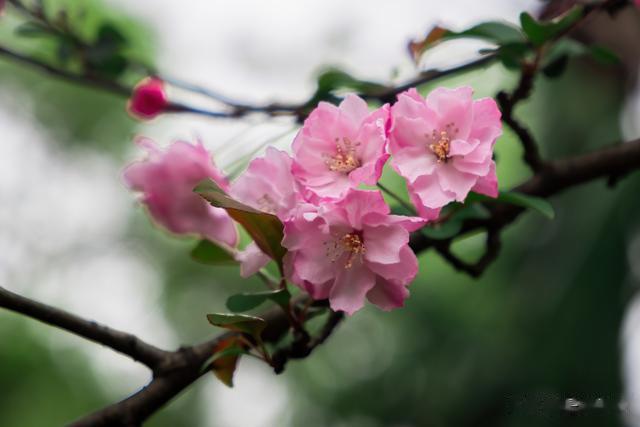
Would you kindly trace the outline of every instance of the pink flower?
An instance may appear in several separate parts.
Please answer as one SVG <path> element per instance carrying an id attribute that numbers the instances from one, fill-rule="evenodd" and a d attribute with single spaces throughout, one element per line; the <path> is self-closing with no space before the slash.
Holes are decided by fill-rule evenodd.
<path id="1" fill-rule="evenodd" d="M 315 299 L 329 299 L 332 309 L 339 310 L 352 314 L 363 306 L 365 298 L 385 310 L 401 307 L 408 294 L 406 287 L 414 278 L 418 269 L 416 256 L 408 246 L 409 232 L 420 228 L 424 223 L 423 219 L 389 215 L 390 211 L 379 191 L 352 190 L 347 192 L 344 198 L 334 203 L 327 203 L 314 210 L 307 207 L 299 210 L 293 218 L 285 223 L 283 244 L 289 251 L 285 259 L 285 271 L 291 281 L 307 291 Z"/>
<path id="2" fill-rule="evenodd" d="M 322 101 L 305 121 L 304 125 L 293 142 L 294 162 L 292 170 L 297 179 L 314 193 L 323 198 L 339 198 L 350 188 L 356 187 L 360 184 L 375 185 L 380 177 L 383 166 L 388 157 L 386 153 L 386 130 L 389 109 L 388 104 L 370 113 L 365 101 L 352 93 L 346 97 L 338 107 Z"/>
<path id="3" fill-rule="evenodd" d="M 296 181 L 291 171 L 292 165 L 291 155 L 272 147 L 268 147 L 264 156 L 252 160 L 245 171 L 231 184 L 229 194 L 235 199 L 256 209 L 276 215 L 282 220 L 286 220 L 300 203 L 304 202 L 300 186 Z"/>
<path id="4" fill-rule="evenodd" d="M 226 189 L 228 184 L 225 178 L 215 167 L 208 152 L 201 143 L 194 145 L 181 141 L 173 143 L 166 151 L 161 151 L 150 139 L 140 139 L 137 143 L 149 152 L 148 159 L 128 165 L 124 173 L 124 180 L 130 188 L 143 193 L 142 201 L 147 207 L 153 219 L 170 231 L 177 234 L 196 234 L 213 241 L 235 246 L 238 238 L 236 228 L 232 220 L 223 209 L 213 207 L 192 191 L 199 182 L 207 178 L 213 179 L 221 188 Z"/>
<path id="5" fill-rule="evenodd" d="M 423 217 L 430 219 L 437 217 L 440 208 L 453 201 L 463 201 L 471 190 L 494 197 L 498 194 L 495 167 L 492 157 L 495 141 L 501 134 L 500 112 L 494 100 L 487 98 L 473 101 L 471 87 L 463 87 L 455 89 L 439 88 L 430 93 L 425 100 L 414 88 L 399 95 L 397 103 L 391 109 L 391 124 L 389 148 L 394 169 L 407 180 L 411 198 Z"/>
<path id="6" fill-rule="evenodd" d="M 155 77 L 148 77 L 143 80 L 135 87 L 131 98 L 128 104 L 128 111 L 134 116 L 141 119 L 150 119 L 155 117 L 165 111 L 169 104 L 164 88 L 164 81 Z"/>
<path id="7" fill-rule="evenodd" d="M 634 1 L 635 5 L 635 6 L 640 7 L 640 0 L 636 0 Z"/>
<path id="8" fill-rule="evenodd" d="M 262 252 L 255 242 L 253 241 L 246 246 L 244 250 L 238 251 L 235 254 L 235 258 L 240 264 L 240 274 L 242 278 L 247 278 L 257 273 L 261 269 L 267 265 L 270 260 L 269 256 Z"/>
<path id="9" fill-rule="evenodd" d="M 269 147 L 263 157 L 252 160 L 246 170 L 231 184 L 229 194 L 235 199 L 258 210 L 276 215 L 283 221 L 288 219 L 300 204 L 305 203 L 301 193 L 301 188 L 291 173 L 292 161 L 291 157 L 285 152 Z M 247 277 L 253 275 L 268 263 L 270 258 L 259 249 L 255 243 L 251 243 L 244 250 L 237 253 L 236 258 L 241 264 L 241 277 Z"/>

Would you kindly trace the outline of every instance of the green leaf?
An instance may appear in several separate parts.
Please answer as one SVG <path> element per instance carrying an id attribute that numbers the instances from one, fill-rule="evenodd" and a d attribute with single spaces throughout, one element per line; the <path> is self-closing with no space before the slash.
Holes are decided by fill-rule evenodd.
<path id="1" fill-rule="evenodd" d="M 226 305 L 228 309 L 234 312 L 242 312 L 250 310 L 257 307 L 267 300 L 271 300 L 283 308 L 286 309 L 289 303 L 291 296 L 287 289 L 279 289 L 278 290 L 274 290 L 252 293 L 243 293 L 234 295 L 228 298 Z"/>
<path id="2" fill-rule="evenodd" d="M 462 221 L 459 221 L 452 218 L 442 224 L 437 224 L 429 226 L 423 227 L 421 230 L 423 234 L 432 239 L 441 240 L 447 239 L 452 237 L 456 235 L 461 231 L 463 223 Z"/>
<path id="3" fill-rule="evenodd" d="M 549 41 L 557 37 L 582 17 L 582 8 L 578 7 L 569 12 L 561 19 L 556 22 L 539 22 L 528 13 L 524 11 L 520 16 L 520 22 L 523 30 L 529 40 L 536 46 L 540 46 Z"/>
<path id="4" fill-rule="evenodd" d="M 423 53 L 437 44 L 446 41 L 461 38 L 471 38 L 480 39 L 501 46 L 514 43 L 523 43 L 525 39 L 521 31 L 516 27 L 508 23 L 495 21 L 491 21 L 478 24 L 465 30 L 456 32 L 448 29 L 437 26 L 432 29 L 424 39 L 410 42 L 409 46 L 409 50 L 415 62 L 418 62 Z"/>
<path id="5" fill-rule="evenodd" d="M 58 47 L 56 53 L 59 62 L 64 65 L 67 64 L 75 52 L 75 46 L 72 40 L 66 37 L 62 37 L 58 42 Z"/>
<path id="6" fill-rule="evenodd" d="M 232 265 L 238 263 L 229 252 L 217 244 L 205 239 L 203 239 L 193 248 L 190 254 L 195 261 L 205 264 L 212 265 Z"/>
<path id="7" fill-rule="evenodd" d="M 465 220 L 472 219 L 487 219 L 490 215 L 489 211 L 483 206 L 477 203 L 464 204 L 465 205 L 453 213 L 451 217 L 445 222 L 441 224 L 436 224 L 421 228 L 422 232 L 429 238 L 439 240 L 448 239 L 457 235 L 461 230 Z"/>
<path id="8" fill-rule="evenodd" d="M 621 62 L 619 57 L 613 52 L 607 48 L 602 46 L 594 45 L 589 47 L 589 51 L 593 58 L 604 65 L 617 65 Z"/>
<path id="9" fill-rule="evenodd" d="M 99 28 L 95 44 L 98 45 L 106 45 L 116 47 L 122 47 L 126 44 L 127 40 L 118 28 L 113 25 L 109 23 L 105 23 Z"/>
<path id="10" fill-rule="evenodd" d="M 111 24 L 105 22 L 99 29 L 97 33 L 96 38 L 91 47 L 87 49 L 85 56 L 88 68 L 93 71 L 106 76 L 116 78 L 120 76 L 128 67 L 128 59 L 121 53 L 126 44 L 126 39 L 117 27 Z"/>
<path id="11" fill-rule="evenodd" d="M 604 65 L 614 65 L 620 62 L 615 54 L 606 48 L 599 46 L 588 46 L 576 40 L 564 38 L 553 44 L 545 56 L 542 69 L 543 73 L 549 77 L 555 77 L 560 74 L 570 58 L 585 55 L 591 55 L 595 60 Z"/>
<path id="12" fill-rule="evenodd" d="M 340 102 L 340 98 L 336 97 L 333 93 L 339 90 L 344 89 L 360 93 L 374 94 L 384 91 L 386 87 L 377 83 L 356 78 L 344 71 L 336 68 L 330 68 L 320 73 L 317 79 L 317 86 L 316 91 L 306 105 L 310 108 L 315 108 L 318 102 L 323 101 L 328 101 L 334 103 Z"/>
<path id="13" fill-rule="evenodd" d="M 210 178 L 198 184 L 193 190 L 214 206 L 225 209 L 234 220 L 241 224 L 256 243 L 259 248 L 276 262 L 281 272 L 283 271 L 282 260 L 286 252 L 286 248 L 282 247 L 281 242 L 283 238 L 283 223 L 274 215 L 259 211 L 235 200 L 230 197 Z"/>
<path id="14" fill-rule="evenodd" d="M 267 327 L 267 322 L 263 319 L 259 317 L 241 314 L 212 313 L 214 314 L 207 314 L 208 321 L 213 325 L 236 332 L 244 333 L 248 334 L 258 341 L 260 341 L 261 333 Z"/>
<path id="15" fill-rule="evenodd" d="M 555 212 L 551 204 L 545 199 L 512 191 L 510 192 L 501 192 L 497 199 L 498 201 L 515 205 L 534 210 L 543 216 L 549 219 L 553 219 L 555 216 Z"/>
<path id="16" fill-rule="evenodd" d="M 14 31 L 16 35 L 23 37 L 46 37 L 52 35 L 51 31 L 45 26 L 36 22 L 29 21 L 31 22 L 26 22 L 16 27 Z"/>
<path id="17" fill-rule="evenodd" d="M 508 69 L 520 69 L 524 58 L 531 50 L 530 46 L 526 43 L 522 42 L 515 42 L 513 43 L 508 43 L 500 46 L 496 51 L 499 59 L 504 66 Z"/>

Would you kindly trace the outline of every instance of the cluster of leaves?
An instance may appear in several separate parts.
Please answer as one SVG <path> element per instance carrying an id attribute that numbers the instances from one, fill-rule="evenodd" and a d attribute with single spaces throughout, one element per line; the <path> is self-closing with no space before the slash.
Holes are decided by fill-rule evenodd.
<path id="1" fill-rule="evenodd" d="M 215 313 L 207 315 L 207 319 L 212 325 L 229 330 L 237 334 L 222 343 L 215 349 L 212 357 L 203 368 L 212 370 L 217 377 L 228 386 L 232 386 L 232 380 L 238 358 L 243 355 L 254 355 L 251 350 L 258 351 L 256 356 L 271 364 L 271 358 L 263 343 L 261 335 L 268 323 L 260 317 L 244 314 L 239 314 L 256 308 L 268 301 L 272 301 L 290 315 L 291 309 L 290 303 L 291 295 L 282 280 L 279 288 L 262 292 L 237 294 L 230 297 L 226 304 L 231 313 Z M 230 197 L 216 183 L 209 179 L 201 183 L 193 190 L 212 205 L 226 210 L 232 218 L 242 226 L 259 248 L 275 262 L 281 274 L 283 274 L 283 260 L 286 250 L 281 244 L 283 236 L 283 224 L 276 216 L 256 210 Z M 225 249 L 207 240 L 201 240 L 191 252 L 192 259 L 210 265 L 227 265 L 236 263 L 235 258 Z"/>
<path id="2" fill-rule="evenodd" d="M 20 38 L 46 42 L 54 45 L 56 65 L 64 69 L 75 71 L 81 75 L 111 80 L 116 80 L 124 76 L 128 71 L 149 75 L 152 71 L 150 66 L 144 64 L 142 60 L 134 58 L 131 38 L 117 22 L 102 19 L 93 26 L 84 25 L 89 11 L 81 9 L 73 14 L 67 9 L 47 10 L 40 1 L 28 5 L 20 0 L 12 0 L 11 3 L 20 14 L 26 19 L 15 28 L 15 34 Z"/>
<path id="3" fill-rule="evenodd" d="M 464 38 L 478 39 L 496 45 L 494 49 L 483 49 L 481 53 L 495 55 L 500 62 L 508 69 L 520 69 L 532 56 L 543 55 L 541 67 L 544 74 L 549 77 L 556 77 L 562 74 L 570 57 L 585 55 L 590 55 L 595 59 L 605 64 L 612 64 L 618 61 L 616 56 L 608 50 L 599 46 L 588 46 L 574 40 L 561 37 L 569 31 L 585 16 L 586 10 L 584 6 L 576 6 L 555 19 L 551 21 L 541 21 L 536 19 L 527 12 L 523 12 L 520 16 L 520 26 L 504 22 L 495 21 L 482 23 L 461 31 L 455 31 L 438 26 L 434 27 L 422 40 L 413 41 L 409 43 L 409 51 L 414 61 L 418 63 L 426 51 L 445 41 Z"/>

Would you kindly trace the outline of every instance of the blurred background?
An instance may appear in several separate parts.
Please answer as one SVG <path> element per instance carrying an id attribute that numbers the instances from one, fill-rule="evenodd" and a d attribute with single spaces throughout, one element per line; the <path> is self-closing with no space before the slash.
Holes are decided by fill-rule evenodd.
<path id="1" fill-rule="evenodd" d="M 275 376 L 268 367 L 248 357 L 241 360 L 232 390 L 207 375 L 148 421 L 149 426 L 357 426 L 481 426 L 640 425 L 640 356 L 640 302 L 635 297 L 640 278 L 640 175 L 635 173 L 610 190 L 604 182 L 590 183 L 552 199 L 557 219 L 550 221 L 529 212 L 505 232 L 502 255 L 478 281 L 454 270 L 433 252 L 420 255 L 421 271 L 405 308 L 387 314 L 369 306 L 346 321 L 325 345 L 304 361 L 290 363 L 283 375 Z M 121 175 L 124 165 L 143 155 L 131 141 L 140 134 L 154 138 L 163 146 L 177 139 L 202 139 L 223 169 L 232 175 L 269 144 L 287 147 L 297 128 L 293 120 L 256 117 L 226 122 L 189 115 L 167 115 L 143 124 L 128 118 L 122 98 L 70 85 L 0 57 L 0 286 L 133 333 L 164 348 L 201 341 L 217 332 L 206 322 L 205 313 L 225 310 L 224 301 L 233 293 L 261 288 L 256 280 L 240 280 L 236 267 L 204 267 L 187 256 L 196 239 L 175 238 L 155 228 L 123 183 Z M 128 34 L 134 54 L 156 65 L 163 75 L 213 88 L 250 102 L 306 100 L 316 87 L 314 78 L 324 66 L 337 66 L 363 78 L 389 83 L 402 81 L 418 72 L 406 50 L 407 40 L 423 36 L 435 23 L 461 29 L 482 20 L 516 21 L 521 10 L 537 11 L 544 4 L 535 0 L 454 0 L 446 2 L 297 1 L 139 0 L 80 1 L 44 0 L 51 7 L 81 7 L 86 13 L 78 23 L 90 31 L 99 20 L 108 20 Z M 0 311 L 0 425 L 4 427 L 58 426 L 134 392 L 149 380 L 147 369 L 110 350 L 5 311 Z M 622 56 L 622 66 L 606 67 L 585 59 L 572 61 L 561 79 L 538 78 L 534 95 L 517 113 L 527 120 L 547 157 L 561 157 L 640 136 L 640 92 L 635 88 L 640 54 L 640 13 L 630 8 L 619 15 L 613 35 L 606 17 L 593 22 L 578 36 L 603 43 Z M 473 85 L 479 98 L 513 86 L 518 77 L 499 64 L 437 83 L 444 86 Z M 508 190 L 529 177 L 518 142 L 508 130 L 496 145 L 500 186 Z M 466 62 L 476 55 L 478 44 L 457 41 L 424 56 L 421 68 L 444 67 Z M 9 13 L 0 18 L 0 42 L 20 46 L 13 32 L 18 18 Z M 460 241 L 455 250 L 471 259 L 481 253 L 481 236 Z M 563 409 L 567 397 L 583 401 L 586 409 L 574 413 Z M 29 54 L 51 48 L 29 44 Z"/>

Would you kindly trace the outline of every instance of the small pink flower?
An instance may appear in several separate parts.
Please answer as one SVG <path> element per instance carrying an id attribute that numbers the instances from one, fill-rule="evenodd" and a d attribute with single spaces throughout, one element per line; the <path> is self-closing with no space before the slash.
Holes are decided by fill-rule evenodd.
<path id="1" fill-rule="evenodd" d="M 300 186 L 296 181 L 291 171 L 292 167 L 292 160 L 290 155 L 273 147 L 268 147 L 264 156 L 252 160 L 245 171 L 235 180 L 231 184 L 229 193 L 233 198 L 254 208 L 277 216 L 282 220 L 286 220 L 300 203 L 304 202 Z"/>
<path id="2" fill-rule="evenodd" d="M 332 309 L 346 311 L 349 315 L 363 307 L 365 298 L 385 310 L 401 307 L 408 294 L 406 287 L 414 278 L 418 269 L 416 256 L 408 246 L 409 232 L 420 228 L 424 223 L 423 219 L 392 215 L 379 191 L 352 190 L 347 192 L 344 198 L 334 203 L 327 203 L 313 210 L 308 207 L 299 210 L 293 218 L 285 223 L 285 236 L 282 243 L 289 251 L 285 258 L 285 270 L 291 281 L 307 291 L 315 299 L 329 299 Z"/>
<path id="3" fill-rule="evenodd" d="M 314 193 L 323 198 L 339 198 L 350 188 L 356 187 L 360 184 L 375 185 L 380 177 L 384 164 L 388 157 L 386 153 L 386 129 L 389 111 L 388 104 L 370 113 L 365 101 L 352 93 L 346 97 L 338 107 L 322 101 L 305 121 L 304 125 L 293 142 L 294 162 L 292 170 L 297 179 Z"/>
<path id="4" fill-rule="evenodd" d="M 132 96 L 129 101 L 128 106 L 129 112 L 134 116 L 141 119 L 150 119 L 155 117 L 165 111 L 169 104 L 164 87 L 164 83 L 161 79 L 154 77 L 148 77 L 135 86 Z"/>
<path id="5" fill-rule="evenodd" d="M 245 171 L 231 184 L 229 194 L 235 199 L 258 210 L 276 215 L 283 221 L 287 220 L 297 208 L 301 204 L 305 202 L 302 196 L 300 187 L 291 173 L 292 159 L 286 152 L 269 147 L 263 157 L 253 159 Z M 257 247 L 255 243 L 251 243 L 244 250 L 237 253 L 236 258 L 241 264 L 241 274 L 243 278 L 254 274 L 268 263 L 270 258 Z"/>
<path id="6" fill-rule="evenodd" d="M 440 208 L 453 201 L 463 201 L 471 190 L 493 197 L 498 196 L 496 171 L 492 157 L 495 141 L 501 134 L 500 112 L 494 100 L 487 98 L 473 101 L 471 87 L 462 87 L 457 89 L 440 88 L 433 91 L 425 99 L 413 88 L 399 95 L 397 103 L 391 109 L 391 124 L 389 148 L 392 156 L 392 164 L 395 170 L 407 180 L 411 198 L 423 217 L 430 219 L 436 218 Z"/>
<path id="7" fill-rule="evenodd" d="M 227 181 L 213 163 L 209 153 L 201 143 L 195 145 L 181 141 L 173 143 L 166 151 L 161 151 L 151 140 L 141 139 L 136 142 L 148 152 L 148 159 L 130 164 L 124 172 L 124 180 L 130 188 L 143 193 L 142 201 L 147 207 L 153 219 L 170 231 L 177 234 L 196 234 L 213 241 L 235 246 L 238 238 L 236 227 L 224 209 L 214 208 L 193 192 L 193 188 L 201 181 L 211 177 L 222 189 L 227 189 L 228 185 Z"/>

